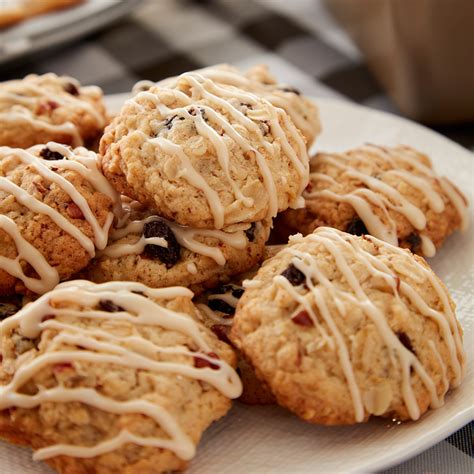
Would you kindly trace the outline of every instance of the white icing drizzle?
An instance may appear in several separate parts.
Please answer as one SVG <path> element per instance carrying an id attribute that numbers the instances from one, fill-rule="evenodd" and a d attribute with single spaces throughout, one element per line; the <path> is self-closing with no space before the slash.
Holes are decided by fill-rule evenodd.
<path id="1" fill-rule="evenodd" d="M 5 257 L 0 255 L 0 268 L 4 270 L 11 275 L 22 280 L 27 288 L 36 293 L 41 293 L 48 289 L 54 288 L 59 282 L 59 276 L 57 271 L 50 265 L 42 254 L 22 236 L 15 222 L 7 216 L 0 215 L 0 229 L 6 232 L 14 240 L 17 251 L 17 257 L 13 259 Z M 31 278 L 25 274 L 20 262 L 23 260 L 28 261 L 39 277 L 39 279 Z"/>
<path id="2" fill-rule="evenodd" d="M 244 289 L 238 285 L 228 284 L 230 285 L 224 285 L 224 287 L 228 286 L 223 293 L 212 293 L 207 295 L 205 299 L 206 303 L 197 303 L 198 307 L 206 317 L 204 322 L 212 322 L 227 326 L 231 326 L 236 308 L 240 298 L 233 295 L 233 291 L 240 289 Z M 234 309 L 233 313 L 228 314 L 214 310 L 210 306 L 210 302 L 214 300 L 219 300 L 225 303 L 229 306 Z M 225 314 L 222 316 L 218 313 Z"/>
<path id="3" fill-rule="evenodd" d="M 59 133 L 71 136 L 73 146 L 79 146 L 84 143 L 76 125 L 69 121 L 59 124 L 55 124 L 48 121 L 46 116 L 37 115 L 36 110 L 39 99 L 44 100 L 45 104 L 54 103 L 58 106 L 70 106 L 91 116 L 99 129 L 106 126 L 105 118 L 93 105 L 83 98 L 64 92 L 59 93 L 54 91 L 51 85 L 72 83 L 83 94 L 101 96 L 102 94 L 99 88 L 92 86 L 82 88 L 77 80 L 70 77 L 59 77 L 52 72 L 41 76 L 33 75 L 26 76 L 23 80 L 7 81 L 0 85 L 0 118 L 2 122 L 14 123 L 53 133 Z"/>
<path id="4" fill-rule="evenodd" d="M 252 279 L 245 279 L 244 281 L 243 279 L 242 286 L 246 289 L 257 289 L 262 287 L 263 285 L 263 283 L 261 281 Z"/>
<path id="5" fill-rule="evenodd" d="M 229 326 L 231 326 L 233 318 L 225 318 L 220 316 L 214 311 L 206 304 L 202 303 L 197 303 L 196 305 L 199 309 L 204 314 L 208 321 L 219 324 Z"/>
<path id="6" fill-rule="evenodd" d="M 422 234 L 420 234 L 421 242 L 421 249 L 424 256 L 429 257 L 434 257 L 436 253 L 436 248 L 434 244 L 431 239 L 429 239 L 426 235 Z"/>
<path id="7" fill-rule="evenodd" d="M 34 455 L 34 459 L 46 459 L 61 455 L 85 458 L 97 456 L 118 449 L 126 443 L 169 449 L 182 459 L 189 460 L 195 455 L 196 446 L 170 412 L 159 404 L 139 399 L 120 401 L 103 395 L 92 387 L 68 388 L 61 385 L 48 389 L 38 386 L 38 392 L 32 395 L 20 393 L 22 386 L 33 378 L 37 372 L 52 365 L 84 361 L 95 365 L 108 364 L 143 370 L 153 374 L 166 373 L 207 382 L 228 398 L 237 398 L 241 394 L 242 384 L 234 369 L 221 359 L 212 357 L 211 349 L 205 340 L 198 323 L 187 314 L 172 311 L 149 298 L 172 299 L 178 297 L 192 298 L 192 292 L 182 287 L 151 289 L 139 283 L 129 282 L 111 282 L 99 285 L 86 281 L 78 280 L 61 284 L 57 287 L 0 324 L 0 337 L 5 338 L 13 330 L 28 338 L 37 338 L 46 330 L 58 330 L 48 343 L 48 351 L 29 357 L 19 357 L 16 362 L 16 371 L 9 383 L 0 387 L 0 410 L 11 407 L 34 408 L 46 402 L 59 403 L 80 403 L 114 414 L 138 413 L 153 419 L 168 436 L 164 438 L 154 436 L 142 437 L 122 428 L 118 434 L 93 446 L 82 446 L 58 444 L 40 449 Z M 143 337 L 135 330 L 131 336 L 118 336 L 98 328 L 94 329 L 75 324 L 70 318 L 103 320 L 118 325 L 123 321 L 137 325 L 155 326 L 182 333 L 191 338 L 198 349 L 196 353 L 184 346 L 161 346 Z M 72 310 L 55 308 L 54 301 L 67 302 L 88 307 L 97 306 L 101 300 L 110 300 L 121 309 L 112 313 L 95 309 Z M 157 361 L 155 357 L 161 353 L 174 354 L 188 357 L 186 362 Z M 196 368 L 192 362 L 195 357 L 206 360 L 212 367 Z M 79 345 L 82 350 L 70 348 Z M 43 316 L 54 316 L 47 319 Z"/>
<path id="8" fill-rule="evenodd" d="M 55 134 L 65 134 L 71 136 L 71 145 L 75 147 L 83 145 L 83 141 L 76 126 L 72 122 L 67 122 L 60 124 L 53 124 L 40 119 L 27 109 L 15 112 L 8 112 L 0 113 L 0 121 L 3 123 L 8 123 L 33 128 L 37 130 L 43 130 Z"/>
<path id="9" fill-rule="evenodd" d="M 126 255 L 135 254 L 141 254 L 147 244 L 153 244 L 163 246 L 167 246 L 166 240 L 153 237 L 147 238 L 142 235 L 145 224 L 157 220 L 163 220 L 172 231 L 180 245 L 195 253 L 212 258 L 219 265 L 225 265 L 226 259 L 223 253 L 218 247 L 205 244 L 196 240 L 196 237 L 208 237 L 216 239 L 236 249 L 244 249 L 247 244 L 247 239 L 243 231 L 231 232 L 227 232 L 211 229 L 201 229 L 182 226 L 157 216 L 149 216 L 143 219 L 130 221 L 124 228 L 112 230 L 110 237 L 111 243 L 105 249 L 98 253 L 98 256 L 104 256 L 114 258 Z M 140 236 L 134 243 L 113 243 L 131 234 L 136 234 Z"/>
<path id="10" fill-rule="evenodd" d="M 433 309 L 412 286 L 402 280 L 381 260 L 364 249 L 360 238 L 333 229 L 321 227 L 303 239 L 300 237 L 291 239 L 293 244 L 308 241 L 321 245 L 331 254 L 336 267 L 350 287 L 350 291 L 342 290 L 323 272 L 315 255 L 299 250 L 293 245 L 281 251 L 292 255 L 291 263 L 305 275 L 308 292 L 300 293 L 299 287 L 293 287 L 286 278 L 280 275 L 274 277 L 274 281 L 285 289 L 299 304 L 295 314 L 304 309 L 312 319 L 314 325 L 321 333 L 322 338 L 336 351 L 351 394 L 356 420 L 360 423 L 364 418 L 364 407 L 362 394 L 354 373 L 348 346 L 336 324 L 327 303 L 332 302 L 335 307 L 332 311 L 337 311 L 342 318 L 352 305 L 357 305 L 375 325 L 391 357 L 391 364 L 400 370 L 402 382 L 402 396 L 410 417 L 415 420 L 420 417 L 420 410 L 413 391 L 410 370 L 415 370 L 429 394 L 432 407 L 440 407 L 443 403 L 444 394 L 448 387 L 447 374 L 448 366 L 454 375 L 453 387 L 459 385 L 463 376 L 463 364 L 464 354 L 460 331 L 446 290 L 429 268 L 414 259 L 410 259 L 409 273 L 410 277 L 433 288 L 442 305 L 442 310 Z M 374 277 L 382 278 L 391 288 L 399 304 L 406 307 L 401 297 L 407 298 L 420 314 L 436 323 L 448 350 L 449 357 L 443 361 L 435 344 L 430 340 L 430 345 L 442 368 L 444 389 L 440 397 L 437 393 L 435 383 L 415 354 L 405 348 L 389 325 L 384 312 L 369 299 L 356 275 L 346 259 L 344 254 L 349 254 Z M 402 256 L 408 260 L 406 251 L 385 243 L 371 236 L 364 237 L 378 247 Z M 318 321 L 318 316 L 324 321 L 329 332 L 324 335 L 324 326 Z M 245 287 L 252 288 L 247 281 Z M 313 304 L 318 308 L 316 314 Z"/>
<path id="11" fill-rule="evenodd" d="M 107 245 L 109 230 L 114 218 L 114 213 L 118 216 L 122 213 L 119 197 L 99 170 L 95 153 L 89 151 L 83 148 L 76 148 L 74 152 L 67 147 L 50 141 L 46 146 L 51 151 L 60 153 L 64 158 L 60 160 L 48 160 L 37 157 L 34 153 L 42 149 L 45 145 L 38 145 L 27 150 L 4 147 L 0 147 L 0 159 L 13 156 L 23 164 L 30 166 L 42 177 L 46 180 L 54 183 L 70 196 L 71 200 L 80 210 L 86 222 L 90 225 L 95 237 L 91 239 L 57 210 L 41 201 L 5 177 L 0 177 L 0 189 L 15 197 L 16 201 L 36 213 L 46 215 L 59 227 L 78 241 L 92 258 L 95 254 L 95 248 L 102 249 Z M 15 259 L 0 257 L 0 267 L 23 282 L 27 288 L 36 293 L 43 293 L 53 288 L 59 282 L 59 276 L 55 268 L 49 265 L 41 253 L 32 250 L 33 246 L 22 236 L 13 220 L 4 218 L 0 222 L 0 228 L 8 234 L 15 242 L 18 254 Z M 114 212 L 109 213 L 102 227 L 87 201 L 77 189 L 64 177 L 52 170 L 52 168 L 75 171 L 85 178 L 98 190 L 109 197 L 114 204 Z M 24 272 L 20 264 L 20 260 L 24 260 L 32 266 L 39 275 L 38 279 L 28 277 Z"/>
<path id="12" fill-rule="evenodd" d="M 209 301 L 216 300 L 221 300 L 228 304 L 230 306 L 234 308 L 237 306 L 239 299 L 234 296 L 233 296 L 231 291 L 228 292 L 223 294 L 213 294 L 209 295 L 208 299 Z"/>
<path id="13" fill-rule="evenodd" d="M 316 133 L 315 126 L 305 114 L 305 106 L 301 109 L 295 106 L 297 102 L 294 94 L 290 95 L 283 93 L 284 85 L 275 83 L 271 84 L 265 84 L 257 80 L 252 79 L 243 74 L 236 68 L 231 67 L 227 65 L 218 65 L 197 70 L 195 72 L 206 78 L 218 83 L 232 86 L 252 92 L 266 99 L 273 105 L 286 111 L 295 125 L 305 136 L 310 137 Z M 135 94 L 147 89 L 156 85 L 168 85 L 173 83 L 173 79 L 166 79 L 157 83 L 147 80 L 140 81 L 132 88 Z"/>
<path id="14" fill-rule="evenodd" d="M 446 178 L 437 176 L 432 168 L 422 162 L 419 155 L 409 148 L 401 146 L 392 149 L 370 145 L 366 145 L 345 154 L 320 154 L 315 157 L 318 163 L 326 163 L 340 170 L 341 174 L 361 182 L 365 187 L 343 194 L 327 189 L 309 191 L 304 194 L 306 199 L 321 197 L 350 204 L 364 223 L 370 234 L 391 244 L 398 245 L 396 222 L 390 216 L 389 210 L 396 211 L 405 217 L 415 229 L 421 231 L 422 253 L 429 258 L 435 255 L 436 249 L 433 243 L 423 231 L 427 225 L 427 217 L 421 209 L 407 199 L 393 186 L 370 175 L 360 166 L 356 169 L 349 164 L 353 156 L 363 159 L 380 160 L 391 169 L 383 172 L 384 176 L 397 178 L 397 182 L 403 181 L 423 194 L 430 209 L 437 214 L 445 211 L 445 204 L 442 197 L 436 190 L 433 183 L 437 182 L 455 208 L 461 220 L 461 230 L 466 230 L 468 222 L 467 206 L 461 194 Z M 318 172 L 314 172 L 310 174 L 311 183 L 327 182 L 329 186 L 337 186 L 337 182 L 331 177 Z M 414 172 L 400 169 L 400 163 L 413 168 Z M 374 212 L 376 208 L 384 214 L 384 221 Z M 370 152 L 369 158 L 364 154 Z"/>
<path id="15" fill-rule="evenodd" d="M 254 120 L 266 120 L 270 125 L 271 131 L 300 177 L 300 189 L 290 206 L 295 207 L 301 206 L 300 196 L 307 183 L 308 169 L 308 159 L 305 143 L 298 130 L 283 110 L 275 107 L 264 99 L 268 107 L 252 120 L 232 103 L 236 99 L 250 105 L 260 105 L 263 101 L 252 93 L 234 88 L 225 88 L 212 80 L 196 72 L 183 74 L 176 78 L 160 83 L 160 89 L 166 89 L 185 105 L 172 109 L 164 105 L 156 95 L 147 91 L 140 92 L 126 103 L 144 110 L 141 100 L 150 100 L 159 111 L 163 118 L 174 116 L 192 119 L 198 133 L 209 140 L 215 150 L 219 164 L 232 190 L 236 200 L 246 207 L 255 206 L 254 199 L 244 195 L 231 175 L 231 163 L 227 145 L 222 136 L 217 133 L 214 127 L 221 128 L 242 150 L 255 158 L 269 199 L 268 217 L 274 217 L 278 211 L 278 201 L 277 188 L 274 177 L 265 157 L 258 149 L 263 149 L 270 155 L 274 154 L 273 145 L 266 140 L 259 126 Z M 213 216 L 215 229 L 221 229 L 225 222 L 225 209 L 218 195 L 194 167 L 190 159 L 180 146 L 163 137 L 147 138 L 147 140 L 161 148 L 165 153 L 178 157 L 181 162 L 179 176 L 204 193 Z M 198 103 L 195 109 L 201 109 L 212 126 L 205 122 L 200 110 L 191 115 L 189 107 L 192 103 L 189 97 L 175 88 L 178 83 L 185 83 L 192 88 L 194 101 L 200 97 L 210 102 L 212 107 Z M 258 137 L 260 145 L 257 149 L 237 130 L 241 127 Z M 222 109 L 231 116 L 238 126 L 231 125 L 223 115 L 215 111 L 214 107 Z M 289 143 L 288 134 L 295 144 L 295 148 Z M 280 124 L 280 120 L 284 123 L 287 134 Z"/>

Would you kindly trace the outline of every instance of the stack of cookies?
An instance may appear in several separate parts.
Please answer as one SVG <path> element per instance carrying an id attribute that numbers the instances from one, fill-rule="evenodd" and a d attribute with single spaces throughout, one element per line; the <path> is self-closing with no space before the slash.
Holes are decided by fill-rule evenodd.
<path id="1" fill-rule="evenodd" d="M 322 226 L 329 226 L 356 235 L 369 234 L 393 245 L 409 249 L 414 253 L 427 257 L 433 257 L 449 235 L 458 229 L 465 230 L 468 224 L 467 201 L 463 195 L 447 178 L 438 176 L 433 169 L 430 159 L 426 155 L 406 146 L 386 147 L 366 144 L 358 148 L 342 153 L 319 153 L 312 158 L 310 164 L 310 181 L 304 193 L 305 205 L 303 209 L 289 210 L 279 215 L 275 226 L 280 238 L 287 239 L 289 235 L 300 232 L 305 235 Z"/>
<path id="2" fill-rule="evenodd" d="M 308 149 L 322 129 L 315 105 L 295 89 L 278 83 L 263 65 L 244 72 L 222 64 L 158 82 L 140 81 L 118 115 L 110 122 L 98 87 L 82 87 L 75 79 L 48 74 L 0 84 L 0 314 L 0 435 L 8 440 L 35 448 L 35 455 L 61 472 L 165 472 L 185 469 L 205 428 L 228 412 L 233 398 L 253 405 L 277 403 L 307 421 L 324 425 L 361 423 L 374 416 L 411 420 L 442 404 L 447 391 L 461 382 L 464 370 L 462 335 L 450 294 L 421 256 L 431 257 L 455 229 L 467 227 L 467 200 L 451 182 L 436 175 L 427 156 L 404 145 L 390 148 L 367 144 L 345 153 L 319 153 L 309 160 Z"/>
<path id="3" fill-rule="evenodd" d="M 126 223 L 112 233 L 111 243 L 89 267 L 85 277 L 97 282 L 130 279 L 155 287 L 184 284 L 197 293 L 250 269 L 261 261 L 273 218 L 287 208 L 301 206 L 301 194 L 308 181 L 308 162 L 305 139 L 284 109 L 275 107 L 266 97 L 284 105 L 311 130 L 313 138 L 320 130 L 316 119 L 306 121 L 301 110 L 305 100 L 296 94 L 248 78 L 230 67 L 221 67 L 183 75 L 156 85 L 141 84 L 141 91 L 129 100 L 105 132 L 100 145 L 101 166 L 106 177 L 120 193 L 136 201 L 127 204 L 129 210 Z"/>

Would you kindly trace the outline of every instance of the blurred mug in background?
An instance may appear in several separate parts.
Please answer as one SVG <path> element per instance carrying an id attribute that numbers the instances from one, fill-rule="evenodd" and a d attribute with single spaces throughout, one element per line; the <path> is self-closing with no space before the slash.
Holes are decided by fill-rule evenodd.
<path id="1" fill-rule="evenodd" d="M 335 17 L 350 34 L 366 58 L 369 67 L 390 96 L 404 114 L 411 118 L 428 123 L 449 123 L 474 120 L 474 0 L 325 0 L 328 6 Z"/>

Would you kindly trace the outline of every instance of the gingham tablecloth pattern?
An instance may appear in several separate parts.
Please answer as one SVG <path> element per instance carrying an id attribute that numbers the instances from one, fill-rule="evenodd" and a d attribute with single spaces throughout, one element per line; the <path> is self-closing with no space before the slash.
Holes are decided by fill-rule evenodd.
<path id="1" fill-rule="evenodd" d="M 80 41 L 53 51 L 44 52 L 19 63 L 1 66 L 0 81 L 21 77 L 29 73 L 43 73 L 51 71 L 76 77 L 84 84 L 98 84 L 109 94 L 129 91 L 135 82 L 141 79 L 157 80 L 189 70 L 222 62 L 231 63 L 244 68 L 257 63 L 265 63 L 278 72 L 279 79 L 300 89 L 306 94 L 354 101 L 367 106 L 397 114 L 400 113 L 371 75 L 356 47 L 330 16 L 321 0 L 145 0 L 130 16 Z M 385 472 L 390 473 L 473 473 L 472 428 L 473 422 L 422 454 Z M 437 127 L 437 131 L 474 151 L 474 124 Z"/>

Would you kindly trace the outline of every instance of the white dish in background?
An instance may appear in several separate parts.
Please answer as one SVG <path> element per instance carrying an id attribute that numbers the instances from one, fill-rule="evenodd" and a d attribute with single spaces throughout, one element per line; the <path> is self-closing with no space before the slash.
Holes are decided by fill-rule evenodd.
<path id="1" fill-rule="evenodd" d="M 474 272 L 474 250 L 473 211 L 470 207 L 471 225 L 467 233 L 453 235 L 430 263 L 449 288 L 457 304 L 457 314 L 464 328 L 467 357 L 467 367 L 465 380 L 461 387 L 449 393 L 444 407 L 429 412 L 417 422 L 409 422 L 398 425 L 385 420 L 372 420 L 368 423 L 349 427 L 322 427 L 304 423 L 288 412 L 278 407 L 251 407 L 237 403 L 227 416 L 212 426 L 205 434 L 189 470 L 189 474 L 206 473 L 220 474 L 261 473 L 349 473 L 381 470 L 402 462 L 441 441 L 473 418 L 473 377 L 474 299 L 472 295 L 472 279 Z M 451 178 L 467 196 L 472 206 L 474 159 L 472 153 L 427 128 L 401 118 L 348 103 L 334 100 L 314 98 L 320 109 L 324 130 L 315 148 L 319 150 L 342 150 L 368 142 L 387 145 L 404 144 L 411 145 L 430 155 L 437 171 Z M 32 462 L 30 450 L 0 443 L 0 463 L 4 474 L 53 472 L 44 464 Z M 106 97 L 110 112 L 118 112 L 127 94 Z"/>
<path id="2" fill-rule="evenodd" d="M 91 32 L 126 15 L 143 0 L 86 0 L 85 2 L 72 7 L 32 17 L 9 28 L 0 29 L 0 63 L 30 54 L 52 46 L 58 45 Z"/>

